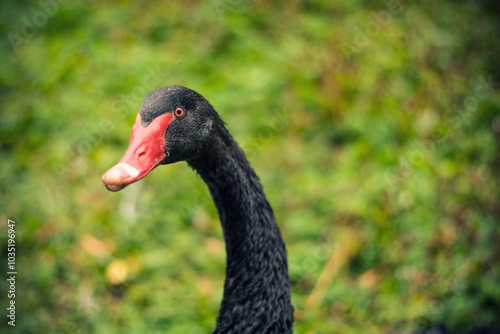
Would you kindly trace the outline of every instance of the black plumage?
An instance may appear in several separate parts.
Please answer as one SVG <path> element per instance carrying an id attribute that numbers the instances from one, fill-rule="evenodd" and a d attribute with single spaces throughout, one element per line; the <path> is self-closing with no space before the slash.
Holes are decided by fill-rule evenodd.
<path id="1" fill-rule="evenodd" d="M 224 296 L 218 319 L 218 326 L 215 333 L 290 333 L 292 326 L 292 309 L 290 301 L 290 283 L 287 266 L 287 257 L 284 244 L 272 210 L 265 196 L 258 178 L 241 151 L 221 122 L 215 122 L 217 134 L 206 153 L 188 162 L 201 176 L 209 187 L 218 211 L 226 242 L 227 262 Z"/>

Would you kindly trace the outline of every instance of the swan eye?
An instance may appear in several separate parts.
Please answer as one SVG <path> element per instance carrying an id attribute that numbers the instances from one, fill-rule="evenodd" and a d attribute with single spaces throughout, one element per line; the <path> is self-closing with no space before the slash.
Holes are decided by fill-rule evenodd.
<path id="1" fill-rule="evenodd" d="M 175 109 L 174 114 L 176 117 L 180 117 L 184 116 L 185 112 L 185 110 L 183 108 L 179 107 Z"/>

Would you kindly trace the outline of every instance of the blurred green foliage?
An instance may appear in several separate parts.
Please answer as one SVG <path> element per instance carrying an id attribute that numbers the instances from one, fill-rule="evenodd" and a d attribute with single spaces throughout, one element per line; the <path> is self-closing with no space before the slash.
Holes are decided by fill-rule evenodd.
<path id="1" fill-rule="evenodd" d="M 142 181 L 117 194 L 106 191 L 99 177 L 125 153 L 131 128 L 142 100 L 149 91 L 171 84 L 185 85 L 203 94 L 218 110 L 261 178 L 287 243 L 296 312 L 295 333 L 379 333 L 422 330 L 440 322 L 458 331 L 477 325 L 500 326 L 500 199 L 500 96 L 494 82 L 500 82 L 499 5 L 493 1 L 267 1 L 218 0 L 210 2 L 124 1 L 4 1 L 1 5 L 0 93 L 1 97 L 0 142 L 0 239 L 3 273 L 6 262 L 7 218 L 16 220 L 17 262 L 16 333 L 211 333 L 221 298 L 226 256 L 217 214 L 204 183 L 183 163 L 159 168 Z M 1 279 L 1 309 L 7 306 L 5 279 Z M 2 330 L 8 328 L 3 314 Z"/>

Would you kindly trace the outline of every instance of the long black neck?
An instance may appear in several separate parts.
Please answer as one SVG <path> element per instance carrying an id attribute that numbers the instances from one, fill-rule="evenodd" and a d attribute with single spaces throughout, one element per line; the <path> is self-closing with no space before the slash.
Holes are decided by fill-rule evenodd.
<path id="1" fill-rule="evenodd" d="M 286 250 L 271 207 L 266 198 L 258 178 L 241 150 L 223 125 L 219 123 L 213 142 L 203 155 L 188 162 L 200 175 L 209 187 L 218 211 L 226 243 L 227 257 L 227 264 L 223 298 L 217 322 L 217 327 L 214 333 L 292 333 L 293 309 L 290 296 L 290 281 L 288 271 Z"/>

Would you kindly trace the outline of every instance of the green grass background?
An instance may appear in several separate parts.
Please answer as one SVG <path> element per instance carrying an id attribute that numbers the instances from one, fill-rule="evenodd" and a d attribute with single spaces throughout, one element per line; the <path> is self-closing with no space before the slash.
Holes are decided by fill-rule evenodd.
<path id="1" fill-rule="evenodd" d="M 500 146 L 500 96 L 496 82 L 500 82 L 499 5 L 494 1 L 312 1 L 244 1 L 240 0 L 192 1 L 95 1 L 76 2 L 34 1 L 4 1 L 0 6 L 1 47 L 0 52 L 0 233 L 1 277 L 6 273 L 7 218 L 16 221 L 17 254 L 16 328 L 6 326 L 7 280 L 0 281 L 1 331 L 7 333 L 212 333 L 220 301 L 225 267 L 225 251 L 217 214 L 203 181 L 184 163 L 165 166 L 120 193 L 107 192 L 100 176 L 120 159 L 127 147 L 131 128 L 143 98 L 153 89 L 172 84 L 184 85 L 201 93 L 213 104 L 259 174 L 287 243 L 295 314 L 295 333 L 408 333 L 444 323 L 456 333 L 478 325 L 500 327 Z"/>

